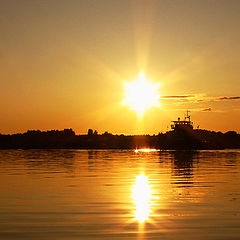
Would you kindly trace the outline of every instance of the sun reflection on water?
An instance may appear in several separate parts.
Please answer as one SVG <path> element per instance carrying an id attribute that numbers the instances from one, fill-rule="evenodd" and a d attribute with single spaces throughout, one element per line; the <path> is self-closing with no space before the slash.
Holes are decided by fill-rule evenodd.
<path id="1" fill-rule="evenodd" d="M 148 220 L 149 217 L 151 212 L 151 191 L 150 186 L 148 182 L 148 178 L 143 174 L 142 174 L 138 176 L 137 176 L 133 191 L 133 195 L 135 206 L 135 216 L 136 220 L 140 223 L 142 223 Z"/>
<path id="2" fill-rule="evenodd" d="M 135 151 L 134 149 L 135 153 L 142 152 L 156 152 L 157 150 L 157 149 L 143 148 L 139 149 L 135 149 Z"/>

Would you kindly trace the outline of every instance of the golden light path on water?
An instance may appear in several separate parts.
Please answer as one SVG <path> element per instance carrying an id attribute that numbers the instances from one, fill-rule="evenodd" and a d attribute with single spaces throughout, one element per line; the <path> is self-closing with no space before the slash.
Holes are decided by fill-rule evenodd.
<path id="1" fill-rule="evenodd" d="M 154 214 L 154 208 L 157 204 L 155 202 L 156 199 L 160 198 L 156 196 L 156 192 L 153 190 L 153 186 L 151 186 L 151 182 L 148 176 L 147 177 L 144 173 L 145 168 L 142 165 L 141 170 L 142 173 L 137 176 L 136 177 L 133 185 L 132 192 L 132 196 L 134 204 L 134 221 L 137 221 L 139 224 L 139 230 L 138 230 L 140 234 L 142 234 L 146 231 L 144 229 L 145 223 L 149 223 L 154 224 L 154 219 L 150 218 L 157 215 Z M 139 149 L 135 149 L 134 152 L 138 154 L 145 154 L 158 151 L 157 149 L 146 148 L 143 148 Z"/>
<path id="2" fill-rule="evenodd" d="M 148 178 L 143 174 L 142 174 L 138 176 L 137 175 L 133 192 L 133 196 L 135 204 L 135 218 L 141 223 L 142 223 L 147 220 L 151 212 L 151 201 L 150 203 L 151 197 L 150 186 L 148 182 Z"/>

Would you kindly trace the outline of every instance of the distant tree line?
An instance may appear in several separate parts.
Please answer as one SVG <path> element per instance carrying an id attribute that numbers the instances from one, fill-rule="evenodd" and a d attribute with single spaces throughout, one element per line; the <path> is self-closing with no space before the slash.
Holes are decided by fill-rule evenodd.
<path id="1" fill-rule="evenodd" d="M 54 130 L 48 131 L 32 130 L 22 133 L 7 135 L 0 134 L 0 149 L 127 149 L 146 148 L 169 149 L 227 149 L 225 148 L 234 149 L 240 149 L 240 134 L 234 131 L 230 131 L 225 133 L 196 129 L 189 133 L 187 132 L 177 132 L 171 131 L 164 133 L 160 133 L 157 135 L 114 135 L 107 132 L 100 134 L 95 130 L 89 129 L 87 135 L 76 135 L 72 129 L 65 129 L 63 130 Z"/>

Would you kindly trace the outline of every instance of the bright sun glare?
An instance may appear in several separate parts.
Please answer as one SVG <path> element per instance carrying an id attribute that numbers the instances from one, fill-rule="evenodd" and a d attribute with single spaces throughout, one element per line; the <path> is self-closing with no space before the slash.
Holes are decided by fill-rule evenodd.
<path id="1" fill-rule="evenodd" d="M 123 102 L 125 106 L 126 105 L 129 106 L 130 110 L 135 110 L 140 117 L 143 116 L 144 112 L 151 107 L 155 106 L 159 106 L 159 95 L 158 91 L 160 86 L 160 84 L 155 84 L 150 82 L 146 79 L 145 75 L 142 71 L 139 75 L 138 79 L 132 82 L 125 82 L 125 98 Z"/>

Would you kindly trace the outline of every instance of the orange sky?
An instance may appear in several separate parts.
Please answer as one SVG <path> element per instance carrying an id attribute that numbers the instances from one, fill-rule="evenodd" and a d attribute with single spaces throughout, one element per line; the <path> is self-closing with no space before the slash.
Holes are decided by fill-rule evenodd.
<path id="1" fill-rule="evenodd" d="M 187 0 L 141 1 L 112 1 L 108 0 L 72 1 L 55 0 L 49 1 L 8 0 L 1 3 L 0 14 L 1 18 L 0 25 L 0 92 L 0 133 L 24 132 L 29 129 L 38 129 L 42 130 L 72 128 L 78 133 L 86 133 L 88 128 L 97 129 L 100 133 L 105 131 L 129 134 L 147 133 L 151 134 L 167 130 L 171 120 L 175 120 L 179 116 L 183 116 L 186 109 L 190 109 L 194 123 L 202 128 L 217 131 L 240 130 L 239 120 L 240 116 L 240 61 L 239 57 L 240 43 L 240 2 L 231 0 L 225 1 L 204 0 L 198 1 Z M 161 107 L 151 107 L 140 120 L 136 113 L 121 104 L 124 94 L 123 82 L 130 82 L 138 76 L 140 70 L 144 70 L 146 76 L 152 83 L 162 83 L 158 93 L 164 97 L 159 100 Z"/>

